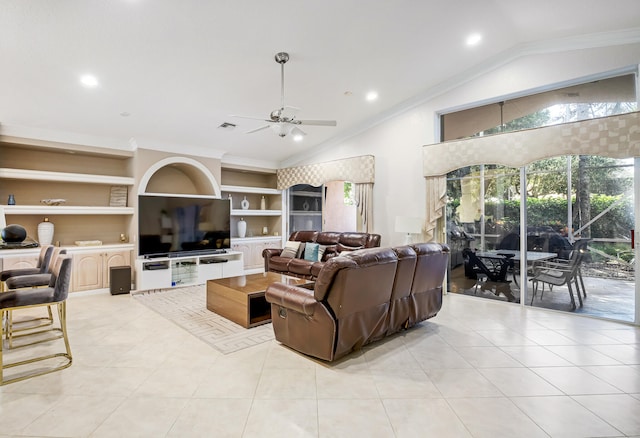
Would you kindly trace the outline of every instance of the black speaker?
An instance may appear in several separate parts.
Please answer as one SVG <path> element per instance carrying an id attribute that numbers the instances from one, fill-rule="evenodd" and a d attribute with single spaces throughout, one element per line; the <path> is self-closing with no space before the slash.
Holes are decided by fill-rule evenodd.
<path id="1" fill-rule="evenodd" d="M 131 266 L 114 266 L 110 268 L 110 291 L 111 295 L 122 294 L 126 294 L 130 293 L 131 287 Z"/>

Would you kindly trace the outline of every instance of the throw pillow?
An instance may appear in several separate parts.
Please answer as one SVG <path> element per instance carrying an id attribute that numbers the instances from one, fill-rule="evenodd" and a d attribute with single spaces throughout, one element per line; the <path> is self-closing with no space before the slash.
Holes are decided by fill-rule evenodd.
<path id="1" fill-rule="evenodd" d="M 301 242 L 295 258 L 302 259 L 304 255 L 305 247 L 306 249 L 306 244 L 305 242 Z"/>
<path id="2" fill-rule="evenodd" d="M 300 246 L 300 242 L 291 241 L 287 241 L 283 250 L 281 254 L 279 255 L 282 257 L 288 258 L 292 258 L 296 257 L 298 250 Z"/>
<path id="3" fill-rule="evenodd" d="M 313 243 L 307 243 L 305 248 L 304 255 L 304 259 L 310 261 L 318 261 L 319 244 Z"/>
<path id="4" fill-rule="evenodd" d="M 326 245 L 319 245 L 318 250 L 318 255 L 317 260 L 322 262 L 325 251 L 326 250 L 328 246 Z"/>

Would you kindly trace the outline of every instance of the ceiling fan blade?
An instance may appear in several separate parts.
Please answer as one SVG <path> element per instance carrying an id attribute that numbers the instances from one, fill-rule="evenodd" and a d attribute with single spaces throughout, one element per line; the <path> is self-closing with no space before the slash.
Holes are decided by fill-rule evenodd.
<path id="1" fill-rule="evenodd" d="M 327 126 L 337 126 L 337 123 L 334 119 L 333 121 L 327 120 L 297 120 L 297 123 L 298 121 L 300 125 L 306 125 Z"/>
<path id="2" fill-rule="evenodd" d="M 267 129 L 272 125 L 265 125 L 263 126 L 246 132 L 246 134 L 254 133 L 265 129 Z"/>
<path id="3" fill-rule="evenodd" d="M 272 122 L 274 121 L 266 119 L 263 117 L 253 117 L 249 116 L 233 115 L 228 115 L 231 117 L 241 118 L 253 120 L 258 120 L 266 122 Z"/>

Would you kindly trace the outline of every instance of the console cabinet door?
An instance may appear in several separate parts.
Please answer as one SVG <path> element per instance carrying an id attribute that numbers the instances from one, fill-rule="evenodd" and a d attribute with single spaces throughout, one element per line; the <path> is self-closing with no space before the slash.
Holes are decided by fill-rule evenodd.
<path id="1" fill-rule="evenodd" d="M 232 243 L 231 246 L 232 250 L 242 252 L 243 256 L 244 265 L 244 269 L 250 269 L 251 261 L 250 262 L 251 254 L 251 248 L 252 250 L 251 244 L 247 243 Z"/>
<path id="2" fill-rule="evenodd" d="M 72 291 L 82 291 L 102 288 L 103 278 L 103 257 L 101 252 L 92 252 L 74 254 L 73 259 L 72 274 L 73 280 Z"/>
<path id="3" fill-rule="evenodd" d="M 130 266 L 130 250 L 116 250 L 111 251 L 84 252 L 73 255 L 73 266 L 72 271 L 73 280 L 72 291 L 82 291 L 96 289 L 108 288 L 110 284 L 110 267 L 115 266 Z"/>
<path id="4" fill-rule="evenodd" d="M 103 254 L 103 288 L 110 288 L 110 268 L 117 266 L 130 266 L 131 260 L 131 255 L 129 250 L 122 251 L 108 251 Z"/>

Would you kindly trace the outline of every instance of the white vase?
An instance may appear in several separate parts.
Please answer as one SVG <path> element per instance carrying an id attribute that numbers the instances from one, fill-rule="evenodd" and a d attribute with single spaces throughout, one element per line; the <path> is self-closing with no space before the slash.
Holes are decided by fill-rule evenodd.
<path id="1" fill-rule="evenodd" d="M 48 245 L 52 244 L 54 231 L 54 223 L 49 222 L 49 218 L 45 217 L 43 222 L 39 223 L 37 229 L 38 238 L 38 242 L 42 245 Z"/>
<path id="2" fill-rule="evenodd" d="M 244 238 L 246 235 L 247 224 L 242 217 L 237 223 L 238 235 L 240 238 Z"/>
<path id="3" fill-rule="evenodd" d="M 249 209 L 249 202 L 246 198 L 246 195 L 243 200 L 241 202 L 241 207 L 244 211 L 245 210 Z"/>
<path id="4" fill-rule="evenodd" d="M 264 196 L 262 196 L 261 199 L 260 209 L 262 210 L 266 210 L 266 200 Z"/>

